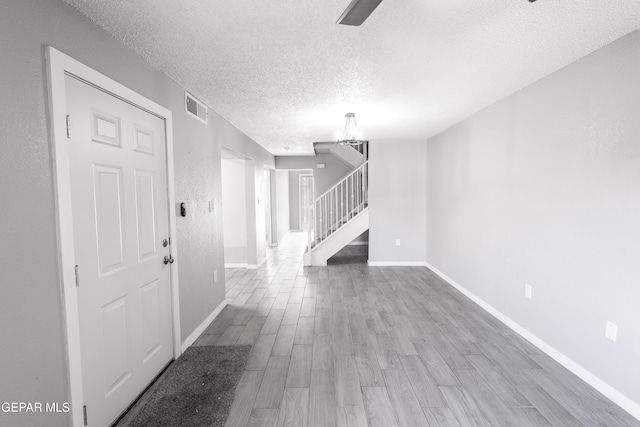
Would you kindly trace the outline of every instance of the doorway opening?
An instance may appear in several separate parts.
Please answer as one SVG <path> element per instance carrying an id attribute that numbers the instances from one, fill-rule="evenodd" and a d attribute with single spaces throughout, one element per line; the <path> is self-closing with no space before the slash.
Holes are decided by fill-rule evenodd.
<path id="1" fill-rule="evenodd" d="M 301 231 L 309 231 L 312 224 L 312 204 L 314 199 L 313 176 L 312 174 L 299 174 L 299 226 Z"/>
<path id="2" fill-rule="evenodd" d="M 248 210 L 249 203 L 252 196 L 250 185 L 252 177 L 251 160 L 227 150 L 222 150 L 221 155 L 223 226 L 225 268 L 246 268 L 248 264 L 249 250 L 249 233 L 251 217 Z"/>

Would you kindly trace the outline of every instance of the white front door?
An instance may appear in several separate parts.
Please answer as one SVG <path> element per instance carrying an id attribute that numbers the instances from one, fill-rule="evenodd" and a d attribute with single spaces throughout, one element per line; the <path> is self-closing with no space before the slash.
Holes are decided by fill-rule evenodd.
<path id="1" fill-rule="evenodd" d="M 164 120 L 70 76 L 66 76 L 65 81 L 70 130 L 69 148 L 75 252 L 78 275 L 78 295 L 84 404 L 86 404 L 89 426 L 109 425 L 125 410 L 173 357 L 170 278 L 170 263 L 164 264 L 164 256 L 170 257 L 167 192 L 165 128 Z"/>

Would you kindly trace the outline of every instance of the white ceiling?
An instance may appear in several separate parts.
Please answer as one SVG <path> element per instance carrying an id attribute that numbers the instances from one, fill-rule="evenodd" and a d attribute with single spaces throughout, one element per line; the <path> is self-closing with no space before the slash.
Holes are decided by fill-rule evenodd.
<path id="1" fill-rule="evenodd" d="M 210 106 L 215 111 L 275 155 L 312 154 L 312 141 L 334 140 L 344 125 L 344 112 L 355 112 L 363 138 L 428 138 L 469 115 L 640 27 L 640 0 L 539 0 L 533 4 L 525 0 L 384 0 L 360 28 L 334 24 L 351 0 L 133 0 L 65 0 Z"/>

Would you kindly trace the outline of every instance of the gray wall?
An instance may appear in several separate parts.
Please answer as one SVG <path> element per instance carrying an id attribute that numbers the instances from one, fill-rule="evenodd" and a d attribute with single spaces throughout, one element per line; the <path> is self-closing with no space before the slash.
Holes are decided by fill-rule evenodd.
<path id="1" fill-rule="evenodd" d="M 195 212 L 192 218 L 178 218 L 176 238 L 179 246 L 181 319 L 182 337 L 187 337 L 224 298 L 220 168 L 220 146 L 223 141 L 240 152 L 256 156 L 261 162 L 273 165 L 273 158 L 222 118 L 211 113 L 208 127 L 184 114 L 184 93 L 182 89 L 67 5 L 54 0 L 22 0 L 0 3 L 0 115 L 2 122 L 0 129 L 2 152 L 0 159 L 0 240 L 3 244 L 0 259 L 2 278 L 0 305 L 0 338 L 4 344 L 0 353 L 0 395 L 4 401 L 47 402 L 65 402 L 68 398 L 60 283 L 58 267 L 50 148 L 47 121 L 46 71 L 44 57 L 44 45 L 51 45 L 173 111 L 176 201 L 191 203 Z M 0 414 L 0 425 L 57 426 L 69 425 L 68 414 Z M 215 213 L 208 212 L 208 200 L 215 200 Z M 213 270 L 219 273 L 219 283 L 213 284 Z"/>
<path id="2" fill-rule="evenodd" d="M 640 32 L 635 32 L 480 112 L 429 141 L 427 156 L 428 160 L 427 261 L 494 307 L 640 405 L 640 342 L 638 338 L 640 289 L 640 86 Z M 619 324 L 618 340 L 615 344 L 604 337 L 606 320 Z M 524 299 L 524 283 L 533 285 L 533 300 Z"/>
<path id="3" fill-rule="evenodd" d="M 276 213 L 277 219 L 276 223 L 277 241 L 279 244 L 289 231 L 290 227 L 290 208 L 289 204 L 290 184 L 289 175 L 287 171 L 276 171 L 276 194 L 275 198 L 276 204 Z"/>
<path id="4" fill-rule="evenodd" d="M 329 189 L 341 179 L 350 173 L 351 169 L 338 160 L 332 154 L 320 154 L 316 156 L 275 156 L 276 169 L 286 170 L 297 169 L 312 169 L 314 177 L 314 196 L 317 197 Z M 326 167 L 321 169 L 317 168 L 318 163 L 324 163 Z"/>
<path id="5" fill-rule="evenodd" d="M 420 263 L 425 261 L 425 248 L 424 241 L 426 222 L 426 140 L 377 140 L 369 142 L 369 197 L 370 209 L 369 262 Z M 400 246 L 396 246 L 395 240 L 400 238 Z"/>

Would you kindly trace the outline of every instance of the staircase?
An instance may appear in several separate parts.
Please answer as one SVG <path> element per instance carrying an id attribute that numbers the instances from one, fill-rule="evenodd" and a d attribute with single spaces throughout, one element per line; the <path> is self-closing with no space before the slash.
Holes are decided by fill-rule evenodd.
<path id="1" fill-rule="evenodd" d="M 304 257 L 304 266 L 326 266 L 329 258 L 369 228 L 368 185 L 368 159 L 331 188 L 314 200 L 313 204 L 306 208 L 311 210 L 312 226 L 308 232 L 308 245 Z M 362 156 L 366 156 L 366 147 L 363 148 L 364 152 L 359 152 L 354 148 L 341 146 Z"/>

